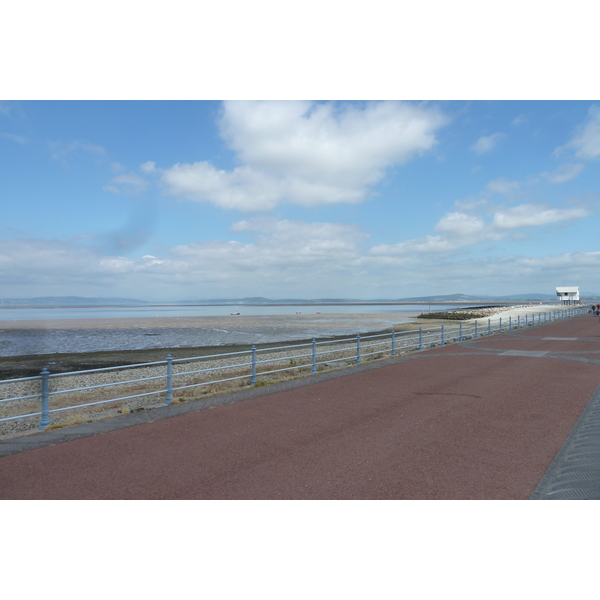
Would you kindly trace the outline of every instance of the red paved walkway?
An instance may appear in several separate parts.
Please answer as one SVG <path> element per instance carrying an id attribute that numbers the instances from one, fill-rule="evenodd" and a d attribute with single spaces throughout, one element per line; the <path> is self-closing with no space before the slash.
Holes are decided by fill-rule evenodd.
<path id="1" fill-rule="evenodd" d="M 600 382 L 600 327 L 597 318 L 584 316 L 559 323 L 521 330 L 415 354 L 410 359 L 371 370 L 223 406 L 0 458 L 0 499 L 78 499 L 528 499 Z M 542 357 L 499 354 L 508 350 L 550 352 Z M 573 341 L 541 339 L 550 337 L 580 339 Z M 568 360 L 580 356 L 593 362 Z"/>

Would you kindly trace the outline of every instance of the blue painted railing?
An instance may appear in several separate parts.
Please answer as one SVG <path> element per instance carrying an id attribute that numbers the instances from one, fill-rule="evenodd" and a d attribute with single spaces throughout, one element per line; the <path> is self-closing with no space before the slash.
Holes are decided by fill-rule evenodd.
<path id="1" fill-rule="evenodd" d="M 318 342 L 314 339 L 309 343 L 258 349 L 253 345 L 250 350 L 205 356 L 175 359 L 169 354 L 164 361 L 53 374 L 45 367 L 38 376 L 0 381 L 0 385 L 40 381 L 39 393 L 0 399 L 0 408 L 7 403 L 39 398 L 41 411 L 0 418 L 1 422 L 40 416 L 39 429 L 45 430 L 51 423 L 50 414 L 151 396 L 164 395 L 165 404 L 170 404 L 177 391 L 239 380 L 250 380 L 248 385 L 256 385 L 261 377 L 293 370 L 310 369 L 308 373 L 316 373 L 318 365 L 353 362 L 358 365 L 367 357 L 397 356 L 398 344 L 403 353 L 457 342 L 572 317 L 589 312 L 587 307 L 576 307 L 557 311 L 527 314 L 523 316 L 462 322 L 455 326 L 446 324 L 438 328 L 430 328 L 401 333 L 393 331 L 380 334 L 360 335 L 338 340 Z M 153 381 L 163 381 L 164 387 L 150 391 L 57 408 L 50 408 L 50 401 L 53 396 Z M 73 388 L 51 390 L 51 381 L 69 376 L 78 376 L 88 374 L 157 366 L 165 366 L 165 371 L 160 375 Z M 199 362 L 248 356 L 247 362 L 179 372 L 173 372 L 173 366 L 180 363 Z M 175 378 L 197 374 L 208 375 L 210 380 L 175 386 Z M 214 372 L 229 369 L 235 372 L 231 377 L 213 379 L 209 376 Z M 293 354 L 259 360 L 262 353 L 279 353 L 286 350 L 293 350 Z M 289 360 L 290 367 L 270 368 L 268 363 L 281 363 Z M 349 356 L 335 356 L 349 352 Z M 330 354 L 330 359 L 321 360 Z"/>

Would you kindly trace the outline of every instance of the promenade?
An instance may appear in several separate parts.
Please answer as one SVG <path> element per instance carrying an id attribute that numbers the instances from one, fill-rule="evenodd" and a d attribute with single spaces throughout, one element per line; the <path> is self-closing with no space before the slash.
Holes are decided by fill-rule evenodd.
<path id="1" fill-rule="evenodd" d="M 37 433 L 0 442 L 0 499 L 517 499 L 561 497 L 559 487 L 567 497 L 600 497 L 600 466 L 591 465 L 600 455 L 600 438 L 588 439 L 600 418 L 593 412 L 600 397 L 600 325 L 598 317 L 584 316 L 490 336 L 328 373 L 225 395 L 224 404 L 200 410 L 200 404 L 192 402 L 63 429 Z M 584 479 L 592 492 L 581 492 Z"/>

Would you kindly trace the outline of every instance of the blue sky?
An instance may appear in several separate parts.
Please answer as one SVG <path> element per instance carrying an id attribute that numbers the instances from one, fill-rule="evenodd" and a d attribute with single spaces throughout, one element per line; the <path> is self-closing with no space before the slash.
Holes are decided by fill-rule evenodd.
<path id="1" fill-rule="evenodd" d="M 0 297 L 63 295 L 134 297 L 155 300 L 198 299 L 253 296 L 321 298 L 325 297 L 392 298 L 451 293 L 502 295 L 533 292 L 552 293 L 558 285 L 577 285 L 584 291 L 600 293 L 600 101 L 363 101 L 13 101 L 0 101 Z"/>

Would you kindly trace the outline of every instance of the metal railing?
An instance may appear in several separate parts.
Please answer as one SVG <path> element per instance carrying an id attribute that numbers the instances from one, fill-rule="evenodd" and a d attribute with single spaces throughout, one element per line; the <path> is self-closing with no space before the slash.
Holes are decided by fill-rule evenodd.
<path id="1" fill-rule="evenodd" d="M 123 401 L 154 396 L 164 396 L 164 404 L 171 404 L 177 391 L 238 381 L 242 387 L 265 384 L 269 376 L 291 371 L 296 375 L 316 373 L 319 366 L 347 366 L 349 362 L 359 365 L 366 359 L 372 360 L 445 345 L 572 317 L 588 312 L 588 308 L 582 306 L 548 312 L 527 314 L 513 318 L 483 319 L 431 328 L 402 332 L 393 331 L 379 334 L 365 334 L 332 341 L 318 341 L 314 339 L 309 343 L 258 349 L 253 345 L 250 350 L 188 358 L 175 359 L 170 355 L 163 361 L 52 374 L 45 367 L 38 376 L 0 381 L 0 395 L 4 385 L 19 386 L 31 392 L 32 386 L 36 388 L 34 392 L 0 399 L 0 423 L 22 419 L 40 417 L 38 429 L 45 430 L 51 423 L 50 415 L 54 413 L 118 403 Z M 60 387 L 59 381 L 101 376 L 107 377 L 112 373 L 124 373 L 130 369 L 149 370 L 158 374 L 147 376 L 72 387 Z M 89 402 L 66 399 L 71 395 L 92 391 L 104 394 L 116 386 L 129 386 L 129 391 L 120 396 L 98 399 Z M 16 410 L 30 408 L 34 402 L 39 406 L 39 410 L 5 416 L 13 405 Z M 211 366 L 190 370 L 174 370 L 185 363 L 198 363 Z M 60 405 L 51 407 L 52 398 L 61 399 Z M 224 372 L 231 376 L 217 377 Z M 142 383 L 145 391 L 138 391 Z"/>

